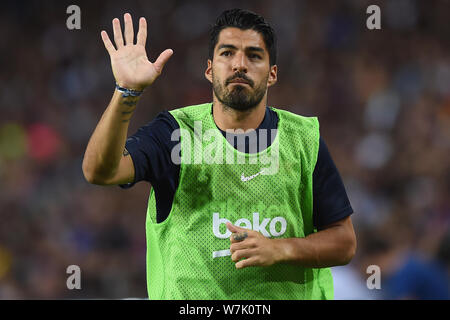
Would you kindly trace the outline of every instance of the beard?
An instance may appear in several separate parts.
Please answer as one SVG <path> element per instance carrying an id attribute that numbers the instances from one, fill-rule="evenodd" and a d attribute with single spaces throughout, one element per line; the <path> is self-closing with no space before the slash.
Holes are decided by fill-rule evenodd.
<path id="1" fill-rule="evenodd" d="M 213 84 L 213 91 L 218 100 L 226 107 L 239 111 L 248 111 L 256 107 L 262 100 L 267 90 L 267 82 L 268 76 L 255 86 L 254 82 L 244 74 L 238 73 L 226 80 L 224 85 L 222 85 L 221 81 L 212 74 Z M 230 81 L 237 78 L 241 78 L 247 80 L 250 86 L 243 84 L 236 84 L 229 86 Z"/>

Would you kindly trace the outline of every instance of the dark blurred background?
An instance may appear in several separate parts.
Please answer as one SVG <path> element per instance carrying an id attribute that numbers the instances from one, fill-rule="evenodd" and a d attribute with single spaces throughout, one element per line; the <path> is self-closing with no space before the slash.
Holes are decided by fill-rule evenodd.
<path id="1" fill-rule="evenodd" d="M 334 268 L 336 299 L 449 299 L 450 217 L 450 0 L 337 1 L 300 1 L 296 0 L 260 1 L 154 1 L 3 1 L 0 17 L 0 299 L 113 298 L 146 297 L 145 262 L 145 215 L 150 185 L 141 182 L 130 190 L 89 185 L 83 178 L 81 163 L 88 140 L 113 94 L 114 83 L 109 58 L 99 34 L 103 28 L 112 34 L 111 20 L 130 11 L 136 27 L 139 16 L 147 17 L 149 29 L 147 48 L 151 62 L 167 47 L 175 51 L 162 75 L 145 94 L 130 125 L 130 135 L 161 111 L 211 100 L 211 87 L 203 75 L 206 67 L 209 26 L 223 10 L 235 7 L 250 9 L 266 17 L 278 33 L 279 83 L 269 90 L 269 104 L 303 115 L 319 117 L 322 134 L 342 176 L 355 212 L 352 217 L 358 237 L 357 255 L 349 266 Z M 81 7 L 81 30 L 68 30 L 66 9 L 71 3 Z M 381 8 L 381 30 L 368 30 L 366 8 L 373 3 Z M 66 269 L 70 264 L 81 267 L 81 290 L 68 290 Z M 366 285 L 370 264 L 381 268 L 381 289 L 369 290 Z"/>

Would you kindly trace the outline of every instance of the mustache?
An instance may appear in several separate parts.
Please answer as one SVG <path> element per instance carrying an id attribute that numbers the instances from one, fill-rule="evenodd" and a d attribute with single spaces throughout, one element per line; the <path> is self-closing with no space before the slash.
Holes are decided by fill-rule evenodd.
<path id="1" fill-rule="evenodd" d="M 238 79 L 242 79 L 248 83 L 252 88 L 254 84 L 254 83 L 251 79 L 247 77 L 244 73 L 238 73 L 240 72 L 236 73 L 231 77 L 226 80 L 226 85 L 227 85 L 233 81 L 233 80 Z"/>

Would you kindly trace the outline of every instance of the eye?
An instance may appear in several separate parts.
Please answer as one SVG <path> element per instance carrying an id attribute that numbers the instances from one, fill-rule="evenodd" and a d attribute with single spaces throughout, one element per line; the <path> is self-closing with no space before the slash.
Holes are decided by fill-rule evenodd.
<path id="1" fill-rule="evenodd" d="M 227 50 L 228 51 L 224 51 L 219 55 L 224 56 L 229 56 L 233 53 L 231 51 Z"/>
<path id="2" fill-rule="evenodd" d="M 252 59 L 261 59 L 261 56 L 257 54 L 249 54 L 249 58 Z"/>

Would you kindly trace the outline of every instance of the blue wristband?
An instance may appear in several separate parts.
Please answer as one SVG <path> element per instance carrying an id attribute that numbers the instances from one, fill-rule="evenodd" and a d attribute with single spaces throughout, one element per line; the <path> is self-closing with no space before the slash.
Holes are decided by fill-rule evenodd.
<path id="1" fill-rule="evenodd" d="M 124 97 L 124 98 L 132 96 L 132 97 L 136 97 L 140 96 L 143 92 L 144 91 L 139 91 L 125 88 L 121 87 L 116 83 L 116 90 L 117 90 L 122 93 L 122 97 Z"/>

